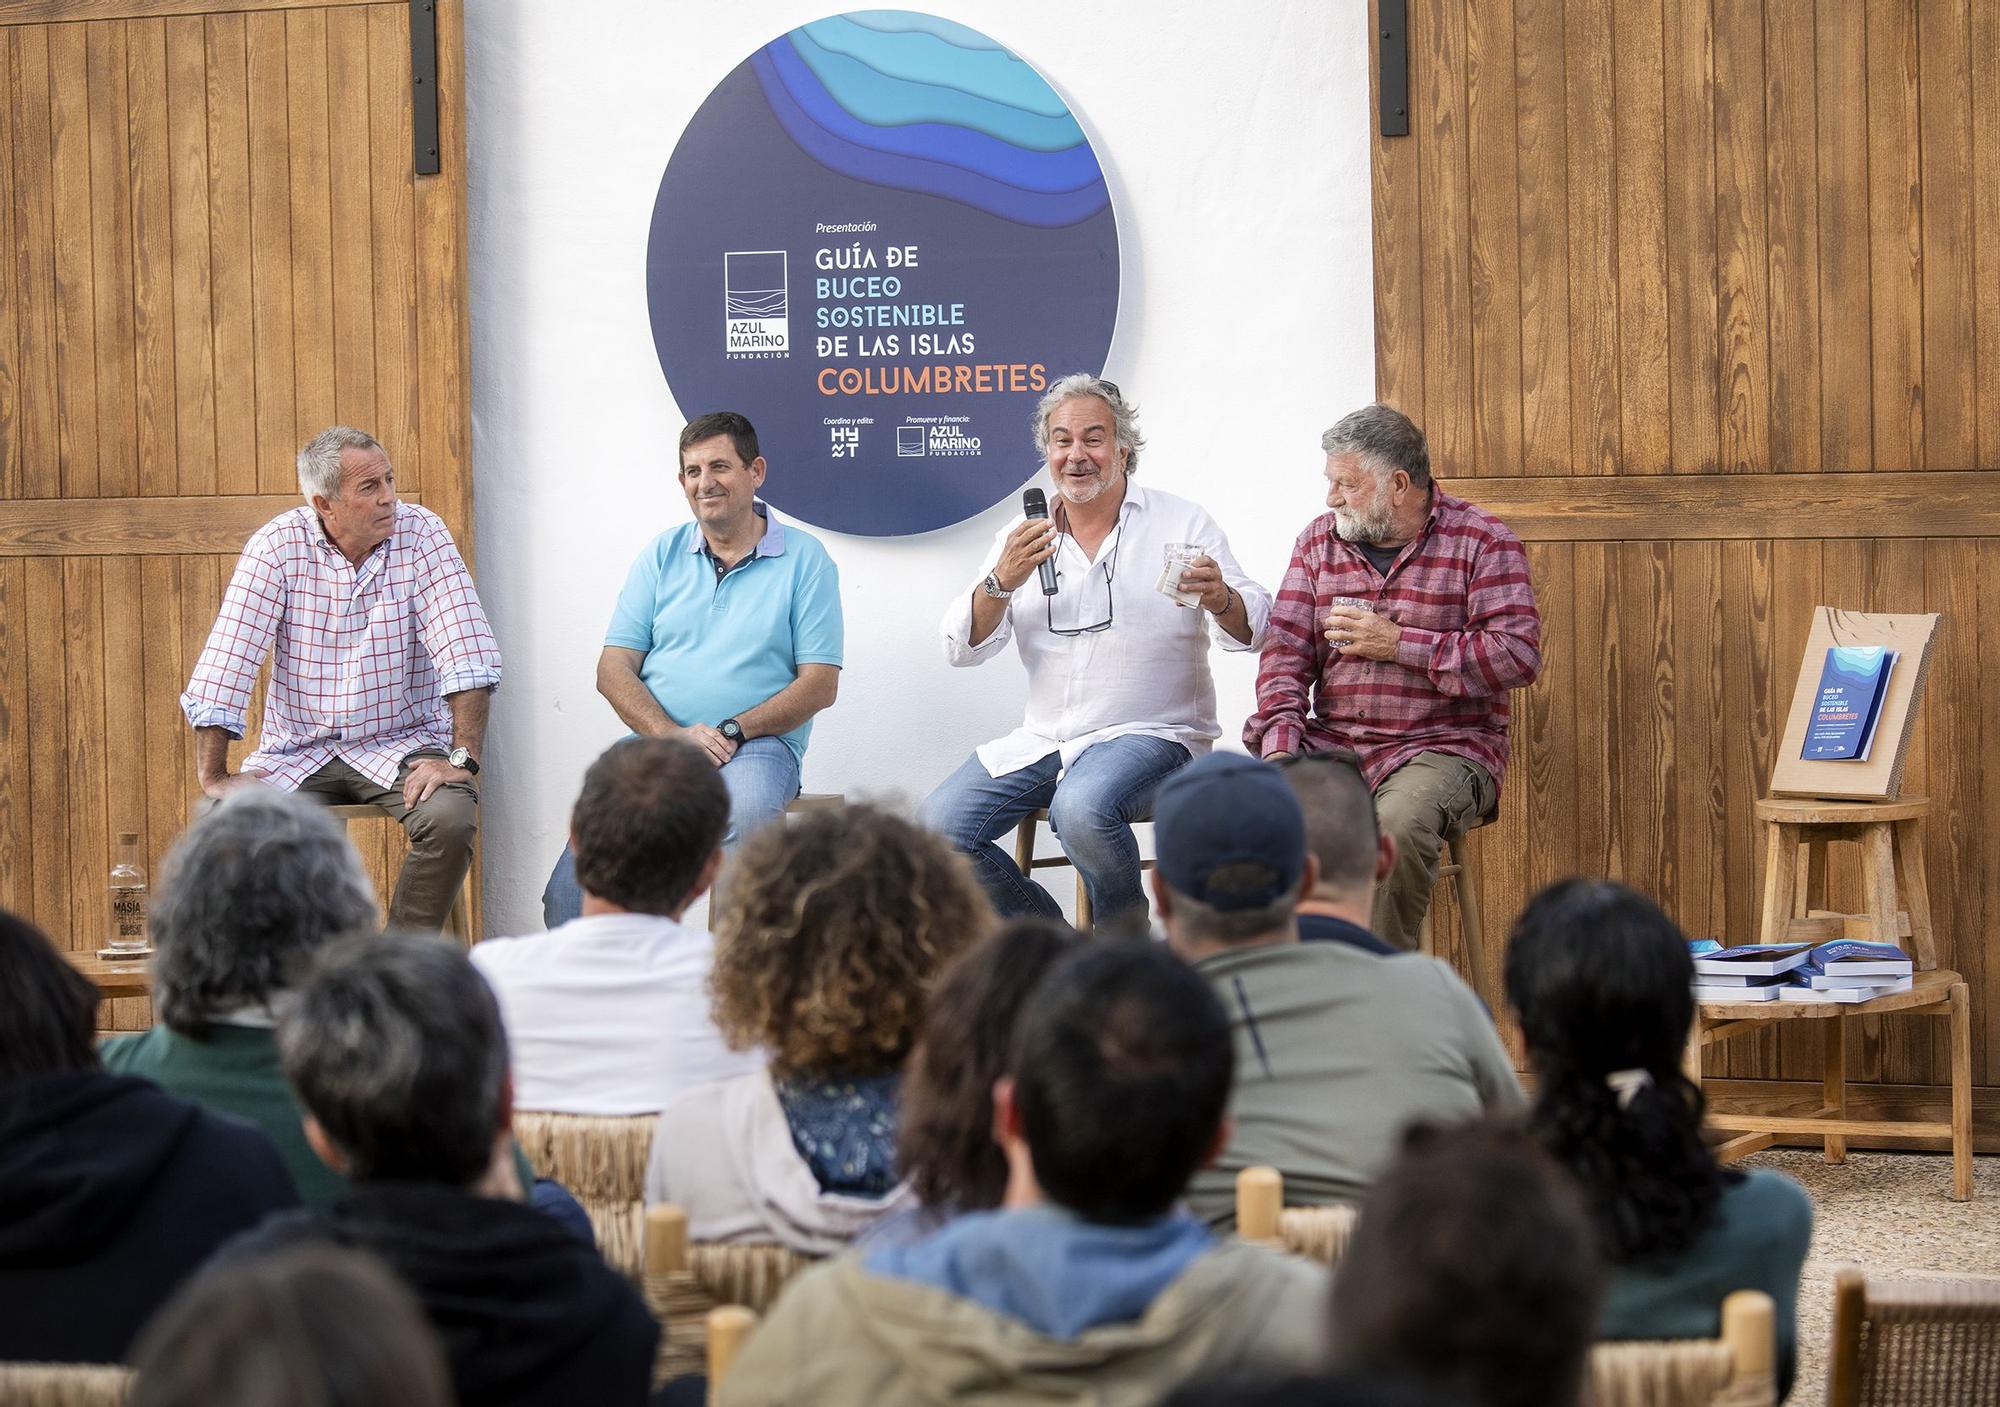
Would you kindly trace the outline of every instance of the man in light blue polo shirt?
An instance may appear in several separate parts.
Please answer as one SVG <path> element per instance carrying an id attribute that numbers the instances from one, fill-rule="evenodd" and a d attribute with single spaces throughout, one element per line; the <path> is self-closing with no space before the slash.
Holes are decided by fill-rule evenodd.
<path id="1" fill-rule="evenodd" d="M 800 791 L 800 770 L 814 715 L 834 703 L 844 645 L 837 568 L 817 538 L 779 523 L 756 496 L 768 472 L 750 421 L 733 411 L 699 416 L 679 436 L 680 480 L 695 520 L 660 534 L 636 560 L 615 608 L 597 668 L 597 686 L 624 723 L 640 736 L 677 737 L 702 749 L 720 770 L 732 802 L 727 847 L 782 812 Z M 551 929 L 578 916 L 584 903 L 567 846 L 544 892 L 544 922 Z"/>

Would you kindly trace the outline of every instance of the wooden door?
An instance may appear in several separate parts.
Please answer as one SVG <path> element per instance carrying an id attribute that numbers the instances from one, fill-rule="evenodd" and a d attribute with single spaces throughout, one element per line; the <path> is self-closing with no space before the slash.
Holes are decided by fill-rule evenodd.
<path id="1" fill-rule="evenodd" d="M 1934 798 L 1925 845 L 1941 958 L 1972 984 L 1981 1146 L 2000 1140 L 2000 705 L 2000 147 L 2000 7 L 1985 0 L 1410 0 L 1410 137 L 1383 137 L 1372 121 L 1378 392 L 1423 422 L 1448 486 L 1501 514 L 1527 544 L 1545 622 L 1548 668 L 1515 712 L 1515 751 L 1499 823 L 1477 837 L 1491 950 L 1533 889 L 1568 873 L 1609 874 L 1654 894 L 1690 933 L 1753 939 L 1761 855 L 1750 808 L 1767 785 L 1814 605 L 1944 614 L 1907 789 Z M 1935 1023 L 1868 1019 L 1847 1073 L 1882 1110 L 1931 1104 L 1948 1069 Z M 1816 1035 L 1801 1029 L 1734 1044 L 1723 1073 L 1766 1083 L 1744 1095 L 1819 1103 Z M 1858 871 L 1835 866 L 1836 908 L 1858 908 Z"/>
<path id="2" fill-rule="evenodd" d="M 75 949 L 97 948 L 105 925 L 105 880 L 117 832 L 139 832 L 151 877 L 196 800 L 191 737 L 177 703 L 242 543 L 252 530 L 299 500 L 293 459 L 305 438 L 336 421 L 371 429 L 390 451 L 404 495 L 439 512 L 472 558 L 460 0 L 436 0 L 440 174 L 414 174 L 411 22 L 410 3 L 294 3 L 290 0 L 0 0 L 0 404 L 0 901 Z M 397 861 L 390 836 L 358 835 L 378 872 Z M 117 1028 L 144 1024 L 145 1002 L 114 1003 Z"/>

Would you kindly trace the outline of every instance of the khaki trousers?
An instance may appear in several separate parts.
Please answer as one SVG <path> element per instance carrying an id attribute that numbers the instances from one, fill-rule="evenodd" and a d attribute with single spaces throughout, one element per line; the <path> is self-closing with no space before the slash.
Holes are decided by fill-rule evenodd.
<path id="1" fill-rule="evenodd" d="M 443 752 L 424 748 L 404 758 L 393 788 L 384 788 L 336 757 L 302 784 L 299 793 L 330 804 L 367 804 L 386 812 L 404 826 L 410 845 L 396 884 L 387 919 L 389 927 L 434 931 L 442 928 L 468 872 L 478 819 L 478 794 L 471 784 L 455 782 L 440 786 L 428 799 L 411 808 L 403 803 L 403 787 L 414 764 L 425 758 L 443 758 Z"/>
<path id="2" fill-rule="evenodd" d="M 1494 780 L 1484 768 L 1464 757 L 1426 750 L 1388 775 L 1374 792 L 1379 828 L 1395 839 L 1397 863 L 1376 893 L 1371 927 L 1382 940 L 1411 951 L 1418 946 L 1422 923 L 1429 906 L 1445 836 L 1464 832 L 1494 810 L 1498 794 Z"/>

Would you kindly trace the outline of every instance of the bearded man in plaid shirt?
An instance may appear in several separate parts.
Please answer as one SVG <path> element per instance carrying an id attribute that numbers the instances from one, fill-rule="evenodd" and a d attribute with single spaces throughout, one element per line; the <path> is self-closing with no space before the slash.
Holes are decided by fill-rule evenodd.
<path id="1" fill-rule="evenodd" d="M 401 821 L 411 842 L 387 917 L 391 926 L 437 930 L 444 923 L 468 869 L 478 817 L 476 788 L 490 693 L 501 677 L 500 654 L 470 577 L 444 523 L 431 511 L 396 499 L 392 466 L 382 445 L 364 431 L 338 425 L 316 435 L 297 456 L 300 489 L 308 504 L 282 514 L 252 535 L 244 549 L 181 703 L 196 736 L 197 781 L 211 800 L 243 785 L 263 784 L 337 803 L 373 804 Z M 259 746 L 236 774 L 227 770 L 227 745 L 244 734 L 248 704 L 259 670 L 275 648 Z"/>
<path id="2" fill-rule="evenodd" d="M 1424 434 L 1402 412 L 1377 403 L 1351 413 L 1323 435 L 1329 510 L 1301 532 L 1267 627 L 1258 681 L 1258 708 L 1244 727 L 1245 746 L 1257 757 L 1351 749 L 1374 792 L 1379 824 L 1396 848 L 1393 868 L 1377 890 L 1371 927 L 1380 938 L 1406 948 L 1416 947 L 1444 840 L 1494 817 L 1509 755 L 1509 691 L 1533 683 L 1541 666 L 1540 624 L 1523 547 L 1501 521 L 1443 490 L 1432 478 Z"/>

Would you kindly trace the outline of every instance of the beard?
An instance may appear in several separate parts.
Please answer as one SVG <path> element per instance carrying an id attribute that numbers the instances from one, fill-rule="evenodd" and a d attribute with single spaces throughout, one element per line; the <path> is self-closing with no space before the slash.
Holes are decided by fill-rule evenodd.
<path id="1" fill-rule="evenodd" d="M 1390 531 L 1389 516 L 1384 505 L 1377 505 L 1376 511 L 1364 514 L 1341 508 L 1333 509 L 1337 534 L 1344 542 L 1372 545 L 1380 545 Z"/>
<path id="2" fill-rule="evenodd" d="M 1078 482 L 1065 475 L 1058 482 L 1058 492 L 1066 502 L 1079 506 L 1087 505 L 1100 496 L 1106 486 L 1106 476 L 1101 474 L 1087 481 Z"/>

